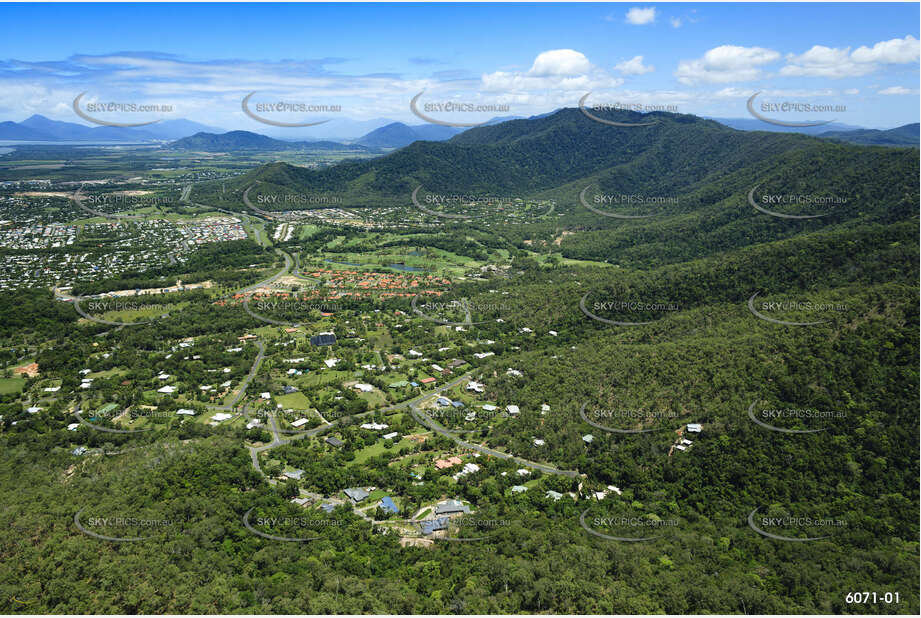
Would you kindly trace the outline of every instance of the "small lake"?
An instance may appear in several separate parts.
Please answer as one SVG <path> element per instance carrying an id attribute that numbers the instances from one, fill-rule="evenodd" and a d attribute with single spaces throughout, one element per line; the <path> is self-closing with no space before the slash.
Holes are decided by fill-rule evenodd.
<path id="1" fill-rule="evenodd" d="M 405 264 L 388 264 L 387 267 L 402 271 L 411 272 L 424 272 L 426 269 L 419 267 L 409 266 Z"/>
<path id="2" fill-rule="evenodd" d="M 419 267 L 411 266 L 401 263 L 396 263 L 392 264 L 387 264 L 385 267 L 405 272 L 427 272 L 426 269 Z M 383 266 L 366 262 L 363 264 L 350 262 L 325 259 L 324 261 L 328 263 L 360 267 L 379 268 Z"/>

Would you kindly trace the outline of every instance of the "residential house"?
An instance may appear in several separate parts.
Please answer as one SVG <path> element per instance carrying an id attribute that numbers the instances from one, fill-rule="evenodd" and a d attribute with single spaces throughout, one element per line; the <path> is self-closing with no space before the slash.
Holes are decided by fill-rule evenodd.
<path id="1" fill-rule="evenodd" d="M 378 507 L 383 509 L 391 513 L 398 514 L 399 510 L 391 498 L 389 496 L 385 497 L 379 502 Z"/>
<path id="2" fill-rule="evenodd" d="M 349 498 L 353 503 L 358 503 L 367 498 L 370 494 L 362 488 L 349 488 L 344 490 L 344 492 Z"/>
<path id="3" fill-rule="evenodd" d="M 459 501 L 451 499 L 436 505 L 435 512 L 436 515 L 441 515 L 461 513 L 470 513 L 470 508 Z"/>

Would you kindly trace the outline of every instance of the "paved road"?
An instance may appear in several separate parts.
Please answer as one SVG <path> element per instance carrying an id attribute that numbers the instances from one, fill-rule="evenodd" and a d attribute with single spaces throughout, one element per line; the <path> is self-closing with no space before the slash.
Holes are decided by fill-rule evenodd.
<path id="1" fill-rule="evenodd" d="M 284 257 L 285 261 L 284 267 L 276 274 L 266 279 L 236 291 L 233 294 L 247 293 L 256 289 L 262 286 L 269 285 L 281 277 L 287 275 L 293 265 L 293 258 L 287 253 L 276 248 L 276 252 Z"/>
<path id="2" fill-rule="evenodd" d="M 445 428 L 413 404 L 409 410 L 416 421 L 435 432 L 452 440 L 460 446 L 503 459 L 514 461 L 523 466 L 539 470 L 545 473 L 566 476 L 575 478 L 580 474 L 576 471 L 560 470 L 546 464 L 534 462 L 463 440 L 454 433 Z"/>
<path id="3" fill-rule="evenodd" d="M 261 340 L 256 340 L 255 342 L 259 350 L 253 365 L 250 371 L 241 383 L 237 393 L 230 404 L 222 405 L 207 405 L 208 409 L 219 410 L 231 410 L 239 403 L 250 383 L 257 373 L 264 358 L 265 348 Z"/>
<path id="4" fill-rule="evenodd" d="M 274 220 L 278 218 L 275 214 L 264 210 L 260 209 L 251 203 L 249 199 L 249 191 L 255 186 L 255 182 L 254 184 L 249 186 L 244 192 L 242 196 L 243 201 L 246 206 L 255 212 L 262 217 L 267 219 Z"/>
<path id="5" fill-rule="evenodd" d="M 251 448 L 251 451 L 258 453 L 301 439 L 322 434 L 334 427 L 344 419 L 356 419 L 382 412 L 389 412 L 409 407 L 418 402 L 452 388 L 463 381 L 468 379 L 471 374 L 467 373 L 432 391 L 400 403 L 377 409 L 336 419 L 328 423 L 284 439 L 275 434 L 273 441 L 269 444 Z"/>
<path id="6" fill-rule="evenodd" d="M 80 193 L 84 187 L 81 186 L 71 197 L 78 207 L 87 212 L 93 215 L 109 219 L 124 220 L 138 220 L 150 218 L 145 215 L 115 215 L 92 209 L 84 204 Z"/>

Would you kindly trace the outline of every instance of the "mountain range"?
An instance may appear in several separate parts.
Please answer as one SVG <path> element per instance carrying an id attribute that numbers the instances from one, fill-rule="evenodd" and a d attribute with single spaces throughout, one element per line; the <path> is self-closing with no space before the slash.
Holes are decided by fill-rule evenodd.
<path id="1" fill-rule="evenodd" d="M 843 147 L 828 140 L 796 133 L 739 131 L 693 115 L 658 113 L 611 112 L 618 122 L 655 122 L 649 126 L 626 128 L 608 126 L 589 119 L 577 109 L 563 109 L 551 115 L 471 128 L 443 142 L 418 141 L 378 158 L 360 161 L 348 161 L 323 170 L 309 170 L 278 162 L 257 168 L 236 180 L 241 187 L 257 181 L 283 189 L 335 192 L 354 205 L 381 201 L 405 204 L 410 193 L 420 184 L 433 191 L 494 194 L 525 196 L 572 189 L 579 184 L 595 183 L 612 192 L 664 195 L 686 193 L 726 175 L 746 170 L 755 179 L 758 170 L 796 152 L 831 157 Z"/>
<path id="2" fill-rule="evenodd" d="M 358 153 L 369 153 L 372 149 L 360 144 L 346 144 L 329 141 L 295 142 L 274 139 L 260 134 L 247 131 L 232 131 L 224 133 L 199 132 L 191 136 L 182 138 L 169 144 L 169 149 L 180 150 L 189 150 L 209 152 L 221 152 L 250 150 L 269 151 L 299 150 L 312 151 L 322 150 L 351 151 Z"/>
<path id="3" fill-rule="evenodd" d="M 174 141 L 173 148 L 224 151 L 238 149 L 289 150 L 294 143 L 296 149 L 323 150 L 387 151 L 404 147 L 418 141 L 445 141 L 465 132 L 465 129 L 431 124 L 410 125 L 400 122 L 388 122 L 355 139 L 318 140 L 305 136 L 299 141 L 274 137 L 247 131 L 224 131 L 218 128 L 183 119 L 167 120 L 143 127 L 131 128 L 101 126 L 91 127 L 76 123 L 58 121 L 36 114 L 21 122 L 0 121 L 0 140 L 43 142 L 121 142 L 136 143 Z M 798 133 L 864 145 L 919 146 L 919 123 L 914 123 L 886 130 L 868 129 L 837 123 L 813 127 L 783 127 L 754 119 L 736 118 L 710 118 L 721 125 L 744 131 L 760 131 L 776 133 Z M 518 117 L 493 118 L 476 129 L 523 119 Z M 354 126 L 373 126 L 386 120 L 361 121 Z M 529 120 L 536 120 L 557 114 L 556 112 L 534 116 Z M 219 134 L 227 137 L 218 139 Z"/>
<path id="4" fill-rule="evenodd" d="M 181 138 L 200 131 L 220 132 L 220 129 L 184 119 L 164 120 L 153 124 L 135 128 L 100 126 L 91 127 L 80 124 L 53 120 L 41 115 L 36 114 L 21 122 L 13 122 L 9 121 L 0 123 L 0 140 L 45 141 L 122 142 L 134 142 L 167 141 Z"/>

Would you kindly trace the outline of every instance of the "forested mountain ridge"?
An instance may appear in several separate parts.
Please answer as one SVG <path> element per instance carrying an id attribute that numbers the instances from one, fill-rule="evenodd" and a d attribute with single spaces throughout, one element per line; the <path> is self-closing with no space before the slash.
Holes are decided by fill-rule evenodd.
<path id="1" fill-rule="evenodd" d="M 359 145 L 348 145 L 330 141 L 302 142 L 279 140 L 260 134 L 247 131 L 232 131 L 220 134 L 201 132 L 177 140 L 169 144 L 169 148 L 175 150 L 192 150 L 208 152 L 251 150 L 351 150 L 357 152 L 369 152 L 366 147 Z"/>
<path id="2" fill-rule="evenodd" d="M 563 109 L 549 116 L 472 128 L 444 142 L 418 142 L 374 160 L 349 161 L 321 170 L 311 170 L 275 162 L 246 173 L 232 184 L 238 192 L 257 182 L 262 192 L 302 192 L 336 194 L 346 206 L 410 205 L 409 196 L 418 185 L 433 192 L 522 197 L 546 193 L 565 185 L 600 181 L 600 190 L 627 190 L 634 194 L 667 195 L 716 182 L 723 176 L 747 167 L 754 168 L 778 157 L 802 150 L 814 151 L 819 158 L 825 153 L 845 152 L 847 156 L 859 156 L 858 149 L 799 134 L 736 131 L 712 121 L 686 115 L 655 113 L 644 115 L 625 112 L 611 113 L 619 121 L 655 121 L 650 126 L 612 127 L 590 119 L 577 109 Z M 795 173 L 810 175 L 810 170 L 798 169 Z"/>

